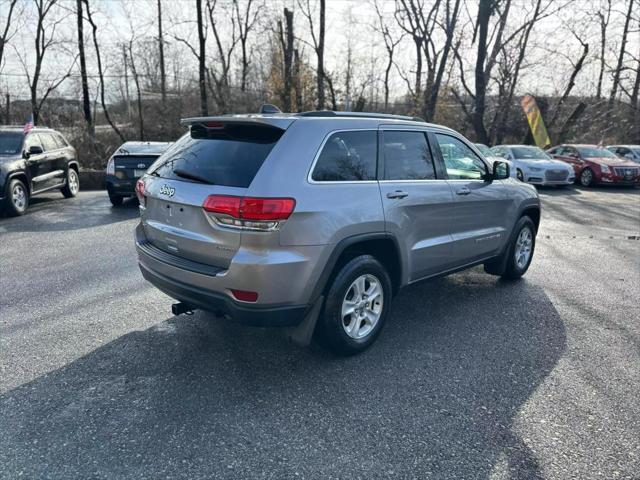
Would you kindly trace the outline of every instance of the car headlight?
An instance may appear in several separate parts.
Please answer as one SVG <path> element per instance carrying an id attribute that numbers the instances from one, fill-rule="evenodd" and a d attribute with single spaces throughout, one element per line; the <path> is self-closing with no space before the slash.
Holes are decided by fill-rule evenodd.
<path id="1" fill-rule="evenodd" d="M 604 173 L 610 173 L 610 168 L 606 165 L 601 165 L 601 172 Z"/>

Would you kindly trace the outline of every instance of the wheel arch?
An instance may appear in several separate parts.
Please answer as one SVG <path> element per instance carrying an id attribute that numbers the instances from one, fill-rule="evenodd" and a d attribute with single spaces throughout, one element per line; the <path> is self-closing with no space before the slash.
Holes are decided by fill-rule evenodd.
<path id="1" fill-rule="evenodd" d="M 347 237 L 336 244 L 322 272 L 312 295 L 312 300 L 315 301 L 320 295 L 324 294 L 341 268 L 352 259 L 359 255 L 369 254 L 375 257 L 385 268 L 389 274 L 392 282 L 393 294 L 397 293 L 402 284 L 403 267 L 399 244 L 394 236 L 386 232 L 378 232 Z"/>
<path id="2" fill-rule="evenodd" d="M 6 187 L 8 190 L 9 183 L 14 179 L 18 179 L 22 181 L 25 185 L 30 196 L 31 194 L 31 183 L 28 176 L 26 172 L 22 171 L 14 171 L 16 172 L 9 173 L 6 180 Z"/>

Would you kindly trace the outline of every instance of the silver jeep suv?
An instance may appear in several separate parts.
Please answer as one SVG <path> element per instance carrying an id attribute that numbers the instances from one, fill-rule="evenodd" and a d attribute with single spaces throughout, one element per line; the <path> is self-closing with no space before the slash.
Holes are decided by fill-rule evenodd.
<path id="1" fill-rule="evenodd" d="M 329 112 L 311 112 L 296 114 L 255 114 L 186 119 L 190 131 L 167 150 L 138 182 L 136 190 L 140 200 L 141 220 L 135 233 L 140 268 L 146 280 L 179 302 L 172 307 L 175 314 L 202 308 L 250 325 L 290 327 L 292 337 L 304 343 L 313 336 L 323 345 L 341 354 L 355 354 L 367 348 L 380 333 L 390 308 L 393 295 L 405 285 L 482 264 L 488 273 L 514 279 L 524 275 L 532 259 L 541 206 L 534 188 L 510 178 L 508 165 L 499 161 L 490 164 L 469 141 L 451 129 L 402 116 Z"/>

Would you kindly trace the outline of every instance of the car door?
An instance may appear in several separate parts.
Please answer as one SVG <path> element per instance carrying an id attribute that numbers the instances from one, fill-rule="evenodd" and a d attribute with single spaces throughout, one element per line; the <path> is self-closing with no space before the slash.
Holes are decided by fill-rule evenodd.
<path id="1" fill-rule="evenodd" d="M 442 176 L 437 175 L 432 153 L 425 130 L 382 128 L 379 136 L 381 164 L 379 171 L 379 182 L 384 211 L 386 230 L 402 243 L 407 254 L 409 281 L 414 281 L 446 270 L 450 267 L 452 250 L 450 228 L 453 199 L 450 187 Z"/>
<path id="2" fill-rule="evenodd" d="M 44 159 L 45 155 L 42 141 L 38 133 L 32 132 L 26 136 L 24 143 L 24 151 L 26 167 L 32 184 L 31 188 L 32 192 L 39 190 L 38 179 L 44 173 Z M 41 154 L 29 154 L 31 147 L 38 147 L 43 150 Z"/>
<path id="3" fill-rule="evenodd" d="M 512 203 L 508 198 L 502 181 L 489 181 L 489 167 L 461 137 L 449 133 L 433 132 L 433 136 L 438 152 L 438 161 L 441 161 L 446 171 L 447 181 L 453 193 L 454 207 L 451 211 L 452 256 L 457 267 L 494 255 L 499 252 L 509 234 L 507 220 Z"/>

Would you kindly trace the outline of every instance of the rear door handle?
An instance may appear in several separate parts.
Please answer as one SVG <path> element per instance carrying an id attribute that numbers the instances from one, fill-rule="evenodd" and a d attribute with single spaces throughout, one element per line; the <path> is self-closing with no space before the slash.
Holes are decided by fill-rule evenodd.
<path id="1" fill-rule="evenodd" d="M 457 195 L 469 195 L 471 192 L 471 190 L 467 187 L 463 187 L 456 191 Z"/>
<path id="2" fill-rule="evenodd" d="M 387 198 L 392 199 L 401 199 L 406 197 L 409 195 L 407 191 L 395 190 L 397 191 L 387 193 Z"/>

